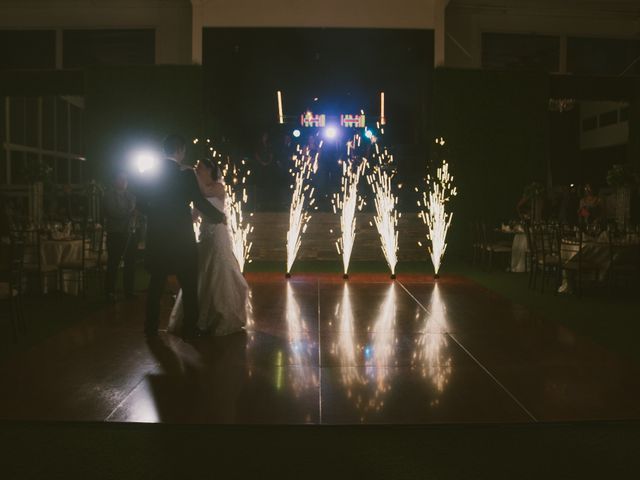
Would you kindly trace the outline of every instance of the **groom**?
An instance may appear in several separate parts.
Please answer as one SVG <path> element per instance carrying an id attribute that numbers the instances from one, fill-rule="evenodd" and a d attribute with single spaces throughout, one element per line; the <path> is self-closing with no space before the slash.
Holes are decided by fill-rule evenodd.
<path id="1" fill-rule="evenodd" d="M 197 279 L 197 250 L 190 206 L 190 201 L 212 223 L 223 223 L 226 217 L 205 199 L 200 191 L 193 171 L 180 169 L 186 153 L 186 141 L 178 135 L 170 135 L 164 140 L 163 147 L 165 157 L 149 176 L 150 185 L 139 205 L 148 217 L 145 265 L 150 274 L 150 280 L 147 297 L 145 331 L 146 337 L 155 337 L 158 333 L 160 303 L 168 275 L 175 273 L 182 289 L 184 313 L 183 336 L 191 338 L 199 336 L 200 332 L 197 327 L 198 316 Z"/>

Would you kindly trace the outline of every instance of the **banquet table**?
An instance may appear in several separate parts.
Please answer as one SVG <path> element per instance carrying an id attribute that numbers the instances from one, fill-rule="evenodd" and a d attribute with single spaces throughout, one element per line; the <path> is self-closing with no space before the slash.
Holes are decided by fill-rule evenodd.
<path id="1" fill-rule="evenodd" d="M 607 232 L 602 232 L 599 236 L 595 237 L 584 236 L 582 243 L 582 249 L 580 252 L 580 244 L 578 240 L 574 238 L 562 238 L 560 252 L 561 261 L 563 265 L 576 265 L 579 260 L 598 267 L 597 276 L 597 280 L 601 281 L 605 279 L 611 263 L 611 259 L 610 246 Z M 622 242 L 618 241 L 614 244 L 617 252 L 615 260 L 624 260 L 624 256 L 634 248 L 637 248 L 639 241 L 637 237 L 629 237 Z M 563 293 L 571 291 L 566 272 L 564 269 L 562 275 L 562 282 L 557 292 Z"/>
<path id="2" fill-rule="evenodd" d="M 513 235 L 513 238 L 511 248 L 510 272 L 521 273 L 526 272 L 526 259 L 528 248 L 529 248 L 526 234 L 521 226 L 516 226 L 512 228 L 503 226 L 504 227 L 494 230 L 498 233 L 505 235 Z"/>

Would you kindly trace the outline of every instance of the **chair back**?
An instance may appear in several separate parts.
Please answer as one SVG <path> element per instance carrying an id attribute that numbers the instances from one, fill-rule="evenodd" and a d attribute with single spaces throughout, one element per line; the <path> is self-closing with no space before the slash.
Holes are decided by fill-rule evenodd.
<path id="1" fill-rule="evenodd" d="M 22 293 L 23 287 L 24 250 L 25 246 L 24 241 L 18 237 L 11 236 L 10 243 L 10 253 L 9 276 L 10 289 L 14 290 L 20 294 Z"/>
<path id="2" fill-rule="evenodd" d="M 546 231 L 541 223 L 534 223 L 532 226 L 532 236 L 536 251 L 537 259 L 544 262 L 548 254 L 549 249 L 548 240 L 546 237 Z"/>
<path id="3" fill-rule="evenodd" d="M 91 259 L 96 261 L 97 265 L 100 265 L 102 258 L 104 250 L 105 234 L 104 228 L 101 224 L 93 223 L 90 227 L 89 233 L 90 233 L 88 254 L 89 253 Z"/>
<path id="4" fill-rule="evenodd" d="M 42 272 L 42 252 L 41 245 L 42 235 L 40 231 L 36 229 L 26 228 L 18 228 L 10 232 L 11 244 L 20 244 L 19 248 L 23 255 L 22 262 L 22 268 L 28 268 L 32 271 Z"/>
<path id="5" fill-rule="evenodd" d="M 94 262 L 99 266 L 104 249 L 104 228 L 100 224 L 89 221 L 84 221 L 81 227 L 82 235 L 82 246 L 83 244 L 81 260 L 82 268 L 86 266 L 87 262 Z"/>
<path id="6" fill-rule="evenodd" d="M 577 232 L 575 231 L 565 237 L 565 241 L 561 240 L 560 247 L 560 254 L 562 263 L 566 264 L 570 262 L 577 267 L 578 272 L 582 272 L 583 256 L 583 251 L 585 243 L 585 233 L 583 228 L 579 228 Z"/>
<path id="7" fill-rule="evenodd" d="M 530 254 L 533 261 L 537 261 L 538 255 L 537 245 L 535 240 L 536 240 L 532 232 L 532 225 L 527 221 L 523 222 L 523 226 L 525 233 Z"/>
<path id="8" fill-rule="evenodd" d="M 479 224 L 480 242 L 483 249 L 484 249 L 488 248 L 489 244 L 489 239 L 487 233 L 487 227 L 485 222 L 480 220 Z"/>
<path id="9" fill-rule="evenodd" d="M 610 269 L 611 268 L 628 266 L 640 271 L 640 244 L 636 239 L 632 238 L 630 234 L 620 229 L 608 229 L 609 264 Z"/>

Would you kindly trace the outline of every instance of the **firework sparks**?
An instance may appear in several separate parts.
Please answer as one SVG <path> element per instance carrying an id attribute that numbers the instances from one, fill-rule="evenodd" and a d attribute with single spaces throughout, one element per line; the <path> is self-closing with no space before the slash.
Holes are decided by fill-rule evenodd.
<path id="1" fill-rule="evenodd" d="M 315 201 L 314 197 L 314 189 L 309 182 L 312 174 L 316 172 L 318 167 L 318 153 L 312 155 L 311 151 L 307 148 L 303 150 L 298 146 L 296 152 L 292 158 L 294 165 L 290 170 L 293 182 L 290 186 L 292 193 L 292 198 L 290 207 L 289 224 L 289 229 L 287 233 L 287 241 L 286 245 L 287 257 L 286 273 L 289 275 L 301 243 L 301 239 L 306 230 L 308 223 L 311 218 L 311 214 L 307 211 L 307 207 L 312 207 Z M 318 147 L 322 148 L 322 141 Z"/>
<path id="2" fill-rule="evenodd" d="M 392 185 L 393 171 L 389 173 L 388 171 L 393 162 L 393 156 L 389 154 L 385 147 L 382 151 L 376 142 L 374 158 L 378 160 L 378 164 L 374 166 L 373 172 L 366 177 L 373 190 L 376 213 L 374 218 L 375 224 L 381 240 L 381 246 L 383 253 L 391 271 L 393 277 L 395 274 L 395 269 L 397 262 L 398 238 L 397 226 L 398 222 L 398 214 L 396 209 L 398 200 L 397 196 L 393 191 Z"/>
<path id="3" fill-rule="evenodd" d="M 348 268 L 356 234 L 356 210 L 360 211 L 364 205 L 364 200 L 358 194 L 358 185 L 361 177 L 366 167 L 366 162 L 364 159 L 356 166 L 357 158 L 353 158 L 346 161 L 342 162 L 342 176 L 341 191 L 333 195 L 332 204 L 334 213 L 339 214 L 340 218 L 341 237 L 336 242 L 336 247 L 340 255 L 342 255 L 344 272 L 345 276 L 348 274 Z M 360 137 L 356 134 L 351 142 L 347 142 L 347 151 L 348 155 L 353 151 L 354 145 L 360 141 Z"/>
<path id="4" fill-rule="evenodd" d="M 248 197 L 246 187 L 247 178 L 251 173 L 249 169 L 244 173 L 245 160 L 243 160 L 240 168 L 228 161 L 222 168 L 222 174 L 224 181 L 226 197 L 225 206 L 225 210 L 228 228 L 231 236 L 233 252 L 238 262 L 241 272 L 243 272 L 245 263 L 251 263 L 250 255 L 252 244 L 248 239 L 249 234 L 253 231 L 253 226 L 247 221 L 245 221 L 243 214 L 243 207 L 247 205 Z"/>
<path id="5" fill-rule="evenodd" d="M 428 251 L 434 267 L 434 272 L 437 277 L 447 245 L 446 237 L 454 213 L 446 211 L 446 205 L 452 197 L 457 195 L 456 187 L 453 186 L 453 177 L 449 172 L 447 161 L 443 161 L 442 166 L 437 169 L 436 178 L 432 179 L 429 175 L 427 177 L 428 191 L 423 192 L 423 197 L 422 202 L 418 200 L 418 206 L 422 208 L 419 215 L 428 228 L 427 238 L 431 243 Z"/>

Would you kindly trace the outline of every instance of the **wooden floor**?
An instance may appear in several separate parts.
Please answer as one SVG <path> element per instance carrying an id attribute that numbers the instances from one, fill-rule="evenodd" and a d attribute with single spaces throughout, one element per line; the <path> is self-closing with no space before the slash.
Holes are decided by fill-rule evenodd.
<path id="1" fill-rule="evenodd" d="M 144 298 L 107 307 L 69 329 L 0 364 L 0 420 L 24 420 L 274 424 L 356 424 L 495 423 L 640 419 L 640 370 L 620 358 L 564 328 L 550 323 L 462 277 L 444 278 L 435 283 L 428 277 L 406 275 L 393 282 L 383 275 L 354 276 L 348 282 L 325 274 L 296 276 L 288 281 L 276 274 L 250 274 L 252 322 L 246 333 L 188 343 L 162 332 L 159 341 L 148 343 L 142 334 Z M 164 306 L 167 318 L 171 300 L 168 295 Z"/>

